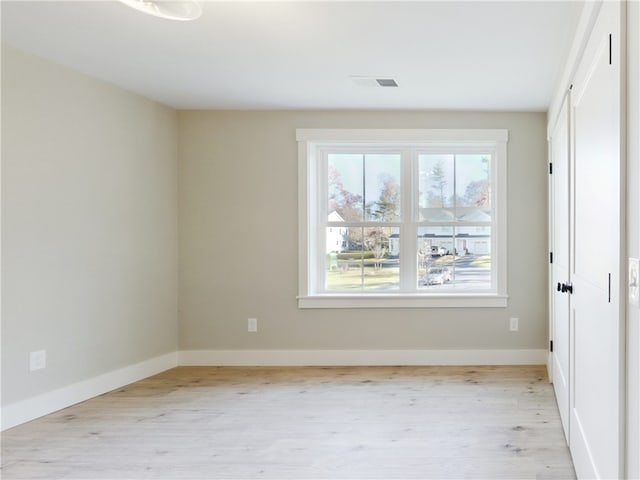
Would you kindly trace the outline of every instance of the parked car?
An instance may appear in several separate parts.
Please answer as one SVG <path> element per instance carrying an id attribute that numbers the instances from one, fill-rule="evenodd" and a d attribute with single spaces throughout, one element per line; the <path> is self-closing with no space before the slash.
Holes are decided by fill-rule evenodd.
<path id="1" fill-rule="evenodd" d="M 425 278 L 424 285 L 442 285 L 448 283 L 452 281 L 452 277 L 451 272 L 448 267 L 432 267 L 428 269 Z"/>
<path id="2" fill-rule="evenodd" d="M 447 254 L 447 250 L 443 247 L 433 246 L 431 248 L 431 254 L 433 257 L 438 256 L 442 256 Z"/>

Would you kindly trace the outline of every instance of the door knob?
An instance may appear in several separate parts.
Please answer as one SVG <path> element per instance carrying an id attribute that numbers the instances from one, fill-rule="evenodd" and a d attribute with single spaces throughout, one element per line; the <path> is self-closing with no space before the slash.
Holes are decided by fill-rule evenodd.
<path id="1" fill-rule="evenodd" d="M 560 291 L 563 293 L 567 293 L 572 294 L 573 292 L 573 288 L 571 284 L 567 284 L 563 283 L 562 284 L 558 283 L 558 291 Z"/>

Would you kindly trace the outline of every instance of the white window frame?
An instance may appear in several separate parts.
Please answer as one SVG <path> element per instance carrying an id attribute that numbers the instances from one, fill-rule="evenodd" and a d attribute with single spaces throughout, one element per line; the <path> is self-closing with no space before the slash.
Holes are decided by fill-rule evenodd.
<path id="1" fill-rule="evenodd" d="M 507 307 L 507 286 L 507 152 L 508 130 L 504 129 L 297 129 L 298 157 L 299 288 L 298 301 L 299 308 L 388 308 Z M 326 183 L 320 174 L 320 150 L 344 146 L 373 146 L 401 149 L 408 146 L 432 150 L 437 149 L 450 150 L 462 148 L 466 150 L 489 149 L 493 152 L 492 172 L 492 212 L 493 222 L 491 235 L 492 267 L 492 290 L 487 293 L 467 292 L 437 292 L 419 290 L 394 293 L 384 292 L 356 292 L 340 293 L 323 291 L 318 287 L 320 262 L 317 250 L 323 248 L 325 231 L 320 233 L 318 217 L 326 208 L 318 204 L 326 188 Z M 411 194 L 413 173 L 406 171 L 402 180 L 404 200 Z M 412 214 L 411 208 L 403 210 L 403 215 Z"/>

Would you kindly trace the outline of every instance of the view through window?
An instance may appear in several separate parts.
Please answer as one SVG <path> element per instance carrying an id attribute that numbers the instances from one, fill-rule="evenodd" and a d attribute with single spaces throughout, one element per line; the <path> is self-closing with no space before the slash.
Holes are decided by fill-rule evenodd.
<path id="1" fill-rule="evenodd" d="M 408 254 L 416 260 L 415 288 L 431 290 L 485 290 L 491 288 L 491 153 L 457 154 L 418 153 L 416 165 L 409 163 L 408 168 L 417 169 L 417 189 L 411 199 L 414 204 L 404 209 L 414 212 L 415 219 L 408 218 L 402 207 L 402 158 L 400 153 L 334 153 L 326 154 L 327 170 L 327 202 L 325 288 L 329 291 L 374 290 L 399 290 L 401 286 L 401 255 L 407 255 L 401 248 L 401 233 L 409 229 L 406 224 L 415 224 L 416 236 L 413 249 Z"/>

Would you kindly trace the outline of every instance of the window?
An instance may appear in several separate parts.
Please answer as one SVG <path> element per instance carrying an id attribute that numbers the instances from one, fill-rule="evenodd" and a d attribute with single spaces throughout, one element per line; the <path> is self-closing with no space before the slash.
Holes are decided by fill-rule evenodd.
<path id="1" fill-rule="evenodd" d="M 365 307 L 506 307 L 506 130 L 315 130 L 301 129 L 296 132 L 299 148 L 299 304 L 300 308 Z"/>

